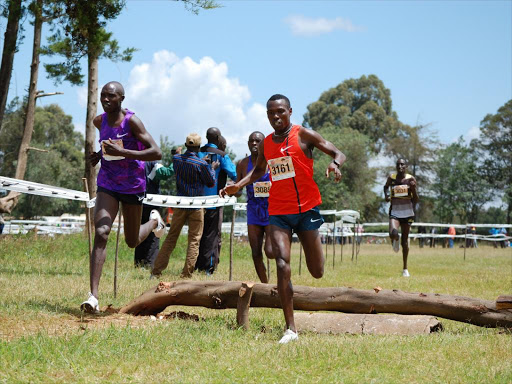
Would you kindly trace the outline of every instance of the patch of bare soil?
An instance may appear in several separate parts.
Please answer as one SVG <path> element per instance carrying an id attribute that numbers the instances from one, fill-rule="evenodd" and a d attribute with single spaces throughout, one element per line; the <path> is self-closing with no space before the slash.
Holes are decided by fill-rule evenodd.
<path id="1" fill-rule="evenodd" d="M 19 338 L 33 336 L 39 333 L 55 337 L 80 334 L 87 330 L 100 330 L 112 326 L 120 328 L 129 326 L 132 328 L 142 328 L 154 326 L 166 320 L 173 320 L 178 319 L 183 320 L 196 321 L 200 320 L 199 316 L 180 311 L 166 314 L 160 314 L 156 316 L 136 316 L 125 314 L 119 314 L 117 309 L 108 306 L 102 308 L 99 314 L 85 314 L 80 317 L 69 315 L 57 315 L 39 314 L 35 317 L 27 317 L 27 318 L 0 316 L 0 340 L 9 341 Z"/>

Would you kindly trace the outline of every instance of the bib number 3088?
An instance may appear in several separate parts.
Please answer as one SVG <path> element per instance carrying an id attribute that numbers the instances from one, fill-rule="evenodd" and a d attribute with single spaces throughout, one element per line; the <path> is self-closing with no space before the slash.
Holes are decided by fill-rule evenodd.
<path id="1" fill-rule="evenodd" d="M 268 181 L 264 181 L 266 182 L 255 182 L 254 185 L 254 196 L 257 197 L 269 197 L 269 193 L 271 185 L 272 184 Z"/>
<path id="2" fill-rule="evenodd" d="M 268 164 L 270 172 L 272 176 L 272 181 L 277 181 L 295 177 L 295 172 L 292 160 L 290 156 L 286 156 L 282 157 L 268 160 Z"/>

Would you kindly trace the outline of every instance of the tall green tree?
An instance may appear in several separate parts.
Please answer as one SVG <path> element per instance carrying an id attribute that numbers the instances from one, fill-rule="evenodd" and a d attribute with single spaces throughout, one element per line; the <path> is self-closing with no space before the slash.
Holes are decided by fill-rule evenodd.
<path id="1" fill-rule="evenodd" d="M 365 220 L 370 220 L 376 218 L 380 199 L 372 189 L 374 185 L 376 174 L 375 169 L 368 167 L 371 151 L 370 140 L 366 135 L 347 127 L 341 129 L 333 126 L 324 126 L 320 132 L 323 137 L 331 142 L 345 154 L 347 159 L 341 170 L 343 176 L 341 183 L 334 183 L 332 176 L 329 180 L 325 176 L 325 170 L 332 159 L 318 150 L 314 152 L 314 178 L 322 194 L 322 209 L 351 209 L 360 211 Z"/>
<path id="2" fill-rule="evenodd" d="M 414 176 L 423 189 L 429 184 L 429 175 L 433 170 L 437 151 L 440 145 L 435 132 L 430 131 L 428 125 L 420 125 L 412 126 L 400 123 L 398 128 L 394 135 L 387 140 L 386 147 L 386 152 L 395 159 L 402 158 L 408 161 L 408 172 Z"/>
<path id="3" fill-rule="evenodd" d="M 484 152 L 484 162 L 483 168 L 487 179 L 495 191 L 503 194 L 505 204 L 507 213 L 507 223 L 511 224 L 512 204 L 512 99 L 499 108 L 496 114 L 487 114 L 480 124 L 481 135 L 477 143 Z"/>
<path id="4" fill-rule="evenodd" d="M 24 13 L 25 8 L 22 0 L 5 0 L 0 4 L 2 16 L 7 18 L 7 24 L 4 36 L 2 58 L 0 68 L 0 132 L 2 129 L 2 123 L 5 111 L 12 72 L 15 53 L 17 52 L 20 33 L 20 21 Z"/>
<path id="5" fill-rule="evenodd" d="M 319 130 L 328 125 L 341 129 L 348 127 L 369 137 L 372 150 L 377 153 L 382 149 L 387 137 L 395 132 L 398 127 L 398 116 L 392 109 L 391 92 L 376 75 L 363 76 L 358 79 L 349 79 L 323 93 L 318 100 L 307 107 L 308 111 L 304 116 L 304 126 L 315 130 Z"/>
<path id="6" fill-rule="evenodd" d="M 32 54 L 32 61 L 30 67 L 30 78 L 23 133 L 18 153 L 18 160 L 14 177 L 17 179 L 24 179 L 26 170 L 28 156 L 34 124 L 34 119 L 36 100 L 38 97 L 52 95 L 50 94 L 45 94 L 37 90 L 42 27 L 44 20 L 51 20 L 54 12 L 55 8 L 56 0 L 33 0 L 28 7 L 33 17 L 34 32 Z M 17 203 L 20 194 L 16 192 L 11 192 L 4 198 L 0 199 L 0 212 L 10 213 Z"/>
<path id="7" fill-rule="evenodd" d="M 434 209 L 437 216 L 443 222 L 452 222 L 456 220 L 462 223 L 475 222 L 484 204 L 492 200 L 491 188 L 481 171 L 478 162 L 478 157 L 476 147 L 471 145 L 467 145 L 461 137 L 458 141 L 439 151 L 439 155 L 435 167 L 435 180 L 431 187 L 435 198 Z"/>
<path id="8" fill-rule="evenodd" d="M 71 116 L 65 114 L 58 105 L 53 104 L 43 107 L 36 107 L 35 112 L 34 131 L 31 144 L 33 148 L 28 154 L 27 169 L 26 174 L 28 179 L 34 182 L 43 183 L 76 190 L 82 190 L 81 178 L 83 174 L 83 157 L 82 150 L 84 141 L 81 133 L 75 131 Z M 0 165 L 0 174 L 13 178 L 17 167 L 17 157 L 13 154 L 18 152 L 19 147 L 23 133 L 25 103 L 18 103 L 18 110 L 6 110 L 6 122 L 9 126 L 9 130 L 4 130 L 0 135 L 0 151 L 6 154 Z M 59 215 L 66 212 L 77 213 L 81 210 L 79 202 L 41 197 L 34 195 L 21 195 L 18 203 L 11 213 L 15 216 L 27 218 L 45 215 Z"/>

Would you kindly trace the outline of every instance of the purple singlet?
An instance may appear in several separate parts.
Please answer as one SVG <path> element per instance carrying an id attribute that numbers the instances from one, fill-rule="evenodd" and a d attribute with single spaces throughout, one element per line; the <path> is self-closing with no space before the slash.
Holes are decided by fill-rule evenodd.
<path id="1" fill-rule="evenodd" d="M 146 184 L 144 165 L 145 162 L 141 160 L 129 159 L 113 160 L 109 161 L 104 158 L 104 154 L 102 152 L 101 165 L 97 179 L 97 185 L 114 192 L 126 194 L 136 194 L 145 192 Z M 144 145 L 134 137 L 129 126 L 129 120 L 134 113 L 126 109 L 126 116 L 118 127 L 111 127 L 108 123 L 106 113 L 102 113 L 102 120 L 100 132 L 100 147 L 102 141 L 110 139 L 115 140 L 122 140 L 124 149 L 136 150 L 140 150 L 144 149 Z"/>
<path id="2" fill-rule="evenodd" d="M 268 198 L 264 197 L 255 197 L 253 184 L 251 184 L 246 186 L 247 196 L 247 225 L 254 225 L 265 226 L 269 225 Z M 270 181 L 270 177 L 267 171 L 264 176 L 257 180 L 257 182 L 264 181 Z M 247 170 L 249 173 L 253 168 L 253 166 L 250 155 Z"/>

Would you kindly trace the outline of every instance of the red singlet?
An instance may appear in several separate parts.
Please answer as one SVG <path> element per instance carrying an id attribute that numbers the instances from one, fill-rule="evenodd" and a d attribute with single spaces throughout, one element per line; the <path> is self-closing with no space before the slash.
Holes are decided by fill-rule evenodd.
<path id="1" fill-rule="evenodd" d="M 322 203 L 320 193 L 318 187 L 313 179 L 313 159 L 309 159 L 304 153 L 299 144 L 298 139 L 299 125 L 294 125 L 287 137 L 282 143 L 275 143 L 272 139 L 273 134 L 268 135 L 265 139 L 264 144 L 264 155 L 268 165 L 271 177 L 272 185 L 269 194 L 268 204 L 269 215 L 280 215 L 304 213 Z"/>

